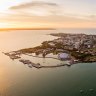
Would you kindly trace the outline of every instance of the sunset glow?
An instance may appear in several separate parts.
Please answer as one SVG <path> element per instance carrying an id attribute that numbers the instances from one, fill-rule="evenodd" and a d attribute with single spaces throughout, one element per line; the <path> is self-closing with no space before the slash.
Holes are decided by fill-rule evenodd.
<path id="1" fill-rule="evenodd" d="M 51 28 L 49 27 L 60 28 L 92 28 L 96 28 L 96 1 L 94 0 L 73 0 L 72 2 L 69 0 L 37 0 L 39 1 L 33 0 L 13 0 L 15 1 L 9 0 L 3 0 L 1 1 L 0 2 L 0 28 L 9 28 L 13 27 L 16 28 L 21 27 L 21 28 L 25 27 L 27 28 L 42 27 L 40 28 L 46 27 Z"/>
<path id="2" fill-rule="evenodd" d="M 96 96 L 96 58 L 96 0 L 0 0 L 0 96 Z"/>

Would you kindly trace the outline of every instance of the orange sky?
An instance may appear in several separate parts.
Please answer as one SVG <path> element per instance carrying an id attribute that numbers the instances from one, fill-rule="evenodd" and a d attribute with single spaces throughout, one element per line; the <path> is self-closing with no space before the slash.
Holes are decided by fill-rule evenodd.
<path id="1" fill-rule="evenodd" d="M 35 28 L 39 27 L 44 28 L 42 27 L 55 28 L 96 28 L 96 1 L 94 0 L 87 0 L 87 2 L 83 0 L 73 0 L 71 3 L 71 0 L 53 0 L 37 0 L 39 1 L 33 0 L 14 0 L 14 3 L 13 0 L 3 0 L 1 1 L 0 2 L 0 28 L 19 28 Z"/>

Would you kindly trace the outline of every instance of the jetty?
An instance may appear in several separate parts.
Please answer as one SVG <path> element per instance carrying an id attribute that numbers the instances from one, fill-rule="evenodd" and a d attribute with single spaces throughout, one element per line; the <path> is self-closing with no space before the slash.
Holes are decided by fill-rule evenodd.
<path id="1" fill-rule="evenodd" d="M 64 64 L 52 65 L 47 66 L 46 64 L 46 66 L 42 65 L 39 63 L 34 63 L 29 60 L 22 59 L 18 60 L 24 64 L 27 64 L 29 68 L 30 66 L 30 68 L 34 67 L 38 69 L 43 68 L 52 68 L 65 66 L 71 66 L 71 62 L 70 64 L 68 63 L 69 64 Z"/>
<path id="2" fill-rule="evenodd" d="M 22 59 L 18 61 L 22 62 L 23 64 L 27 64 L 30 68 L 34 67 L 37 68 L 41 68 L 42 66 L 38 63 L 36 64 L 32 62 L 29 60 Z"/>

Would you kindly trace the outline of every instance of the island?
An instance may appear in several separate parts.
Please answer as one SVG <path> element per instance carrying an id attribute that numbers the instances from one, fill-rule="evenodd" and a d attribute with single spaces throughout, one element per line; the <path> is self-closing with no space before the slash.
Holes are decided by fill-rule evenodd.
<path id="1" fill-rule="evenodd" d="M 96 62 L 96 35 L 79 34 L 62 33 L 53 33 L 49 34 L 46 35 L 56 36 L 58 38 L 50 41 L 45 41 L 41 43 L 41 45 L 31 48 L 20 49 L 20 50 L 8 52 L 6 53 L 2 52 L 6 55 L 9 56 L 12 60 L 17 59 L 24 64 L 27 64 L 30 68 L 34 67 L 39 69 L 40 68 L 51 68 L 65 66 L 70 66 L 74 64 L 83 63 Z M 22 55 L 26 55 L 39 58 L 50 58 L 59 60 L 64 61 L 69 61 L 65 64 L 61 64 L 46 66 L 39 64 L 41 63 L 36 63 L 36 64 L 29 60 L 22 59 Z M 46 56 L 49 54 L 53 54 L 52 55 L 51 57 Z M 55 54 L 58 57 L 54 57 Z M 34 54 L 36 55 L 33 55 Z"/>

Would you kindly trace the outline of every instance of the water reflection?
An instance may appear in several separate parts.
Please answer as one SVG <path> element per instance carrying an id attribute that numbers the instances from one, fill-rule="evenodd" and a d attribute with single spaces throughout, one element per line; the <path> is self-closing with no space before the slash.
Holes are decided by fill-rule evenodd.
<path id="1" fill-rule="evenodd" d="M 0 90 L 1 96 L 3 95 L 4 96 L 81 96 L 80 89 L 85 90 L 93 89 L 96 90 L 96 74 L 95 76 L 96 70 L 96 63 L 88 64 L 80 64 L 71 66 L 70 68 L 65 66 L 65 67 L 56 68 L 50 69 L 51 68 L 47 69 L 41 68 L 43 69 L 38 70 L 34 68 L 28 68 L 28 66 L 25 66 L 22 64 L 17 60 L 12 61 L 9 57 L 8 57 L 1 53 L 3 52 L 7 52 L 24 48 L 29 47 L 33 47 L 38 45 L 41 44 L 42 41 L 51 39 L 51 40 L 55 38 L 53 37 L 47 36 L 42 34 L 52 33 L 54 31 L 44 31 L 40 33 L 41 32 L 33 31 L 13 31 L 11 32 L 6 32 L 0 33 Z M 41 63 L 46 62 L 46 60 L 48 65 L 53 64 L 60 64 L 61 62 L 57 60 L 53 60 L 49 58 L 45 59 L 38 58 L 37 60 L 35 57 L 33 57 L 23 56 L 24 59 L 27 58 L 33 62 L 39 63 L 38 62 L 38 61 Z M 91 94 L 88 95 L 94 96 L 96 95 L 95 91 Z M 71 29 L 70 33 L 72 31 Z"/>

